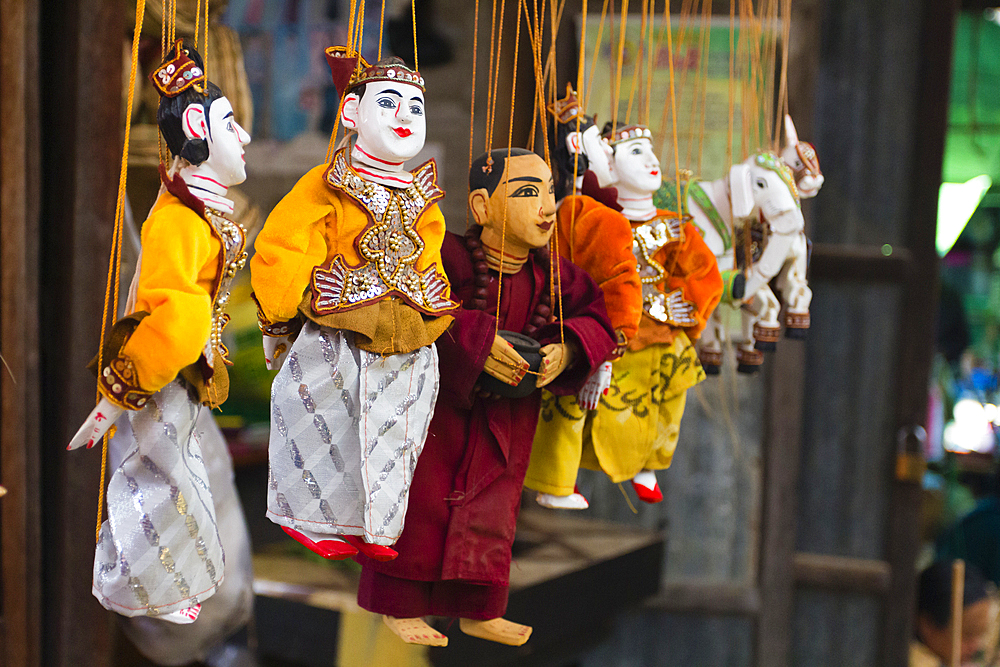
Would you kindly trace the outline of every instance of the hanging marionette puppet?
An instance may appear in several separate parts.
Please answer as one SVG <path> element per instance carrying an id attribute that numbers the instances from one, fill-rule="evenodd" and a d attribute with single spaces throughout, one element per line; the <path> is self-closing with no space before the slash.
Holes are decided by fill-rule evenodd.
<path id="1" fill-rule="evenodd" d="M 537 501 L 544 506 L 561 509 L 586 509 L 589 503 L 575 488 L 585 440 L 589 441 L 591 428 L 601 396 L 606 394 L 611 383 L 612 359 L 619 359 L 637 332 L 642 311 L 642 287 L 632 249 L 633 238 L 630 222 L 621 214 L 615 189 L 600 190 L 594 169 L 600 172 L 606 182 L 610 180 L 607 156 L 612 149 L 601 140 L 599 128 L 584 113 L 571 86 L 567 83 L 567 95 L 548 107 L 557 120 L 551 142 L 557 198 L 558 253 L 586 271 L 601 286 L 607 310 L 616 334 L 617 348 L 588 381 L 579 395 L 556 396 L 543 390 L 542 406 L 524 486 L 538 491 Z M 583 146 L 600 158 L 590 163 Z"/>
<path id="2" fill-rule="evenodd" d="M 556 213 L 551 172 L 542 158 L 524 149 L 495 149 L 471 163 L 469 205 L 476 224 L 464 238 L 448 233 L 442 248 L 443 265 L 462 308 L 454 314 L 455 323 L 438 341 L 442 357 L 450 360 L 441 373 L 442 398 L 434 412 L 427 443 L 415 473 L 406 527 L 397 545 L 400 557 L 388 563 L 364 559 L 357 602 L 364 608 L 384 615 L 385 623 L 409 644 L 445 645 L 448 639 L 428 626 L 420 617 L 428 615 L 459 617 L 463 633 L 511 645 L 524 644 L 532 628 L 502 619 L 507 605 L 511 553 L 522 488 L 537 420 L 543 385 L 556 395 L 574 395 L 614 348 L 613 330 L 606 316 L 600 288 L 580 269 L 562 258 L 554 267 L 546 247 L 552 235 Z M 519 353 L 505 339 L 518 340 Z M 554 289 L 556 303 L 550 303 L 550 289 Z"/>
<path id="3" fill-rule="evenodd" d="M 409 488 L 436 401 L 439 383 L 438 354 L 434 343 L 451 322 L 450 286 L 440 263 L 445 223 L 436 201 L 442 197 L 433 159 L 409 173 L 402 166 L 421 150 L 426 136 L 423 78 L 394 57 L 371 66 L 342 47 L 331 47 L 326 54 L 343 101 L 342 123 L 356 134 L 330 161 L 308 172 L 273 210 L 257 238 L 250 270 L 269 369 L 281 367 L 273 382 L 269 455 L 270 470 L 267 516 L 293 538 L 326 558 L 341 559 L 361 553 L 379 560 L 397 556 L 392 548 L 403 528 Z"/>
<path id="4" fill-rule="evenodd" d="M 94 570 L 94 593 L 104 607 L 126 616 L 150 615 L 181 624 L 196 620 L 201 602 L 215 593 L 222 582 L 224 559 L 212 498 L 195 425 L 203 406 L 218 407 L 228 394 L 227 351 L 220 341 L 231 280 L 245 262 L 245 231 L 225 217 L 234 209 L 226 189 L 246 179 L 243 148 L 251 139 L 234 119 L 232 107 L 217 86 L 207 81 L 200 55 L 178 40 L 169 59 L 150 75 L 161 96 L 157 117 L 160 130 L 175 160 L 169 171 L 161 169 L 163 188 L 141 231 L 142 251 L 124 317 L 116 323 L 104 347 L 98 381 L 101 400 L 69 444 L 69 449 L 95 444 L 125 412 L 129 417 L 110 448 L 112 474 L 107 490 L 108 520 L 101 525 Z"/>
<path id="5" fill-rule="evenodd" d="M 581 466 L 605 472 L 615 484 L 630 479 L 639 499 L 653 504 L 663 498 L 653 471 L 670 467 L 677 442 L 687 389 L 705 378 L 691 342 L 697 339 L 723 293 L 723 283 L 715 257 L 693 224 L 670 210 L 657 209 L 652 200 L 662 181 L 659 160 L 653 151 L 650 130 L 640 125 L 613 126 L 606 123 L 601 139 L 612 150 L 606 167 L 595 170 L 596 175 L 609 174 L 602 186 L 614 186 L 622 213 L 632 226 L 632 250 L 642 284 L 642 315 L 636 335 L 630 340 L 623 356 L 612 363 L 612 382 L 608 394 L 602 398 L 583 449 Z M 608 154 L 584 141 L 583 146 L 592 165 Z M 543 470 L 548 466 L 539 458 L 534 469 Z"/>

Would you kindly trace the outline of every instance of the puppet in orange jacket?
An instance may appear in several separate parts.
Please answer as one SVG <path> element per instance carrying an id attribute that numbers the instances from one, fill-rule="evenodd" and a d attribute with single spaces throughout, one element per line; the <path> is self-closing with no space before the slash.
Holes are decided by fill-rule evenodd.
<path id="1" fill-rule="evenodd" d="M 234 203 L 226 197 L 227 188 L 246 179 L 243 147 L 251 138 L 235 120 L 230 102 L 215 85 L 207 81 L 199 54 L 178 40 L 169 58 L 151 76 L 161 96 L 157 122 L 174 160 L 170 170 L 161 170 L 163 188 L 141 231 L 142 249 L 126 308 L 127 316 L 116 322 L 100 356 L 98 383 L 101 400 L 68 447 L 92 446 L 119 420 L 118 431 L 109 448 L 108 519 L 100 528 L 94 571 L 93 592 L 104 607 L 125 616 L 151 616 L 183 625 L 197 619 L 202 604 L 216 592 L 224 579 L 224 556 L 206 464 L 197 422 L 204 405 L 213 408 L 224 402 L 228 394 L 227 351 L 221 342 L 231 281 L 245 263 L 245 230 L 230 220 Z"/>
<path id="2" fill-rule="evenodd" d="M 640 499 L 650 503 L 663 500 L 653 471 L 670 466 L 676 445 L 687 389 L 705 378 L 691 341 L 697 338 L 721 297 L 723 284 L 715 259 L 695 227 L 671 211 L 657 210 L 651 201 L 662 180 L 658 159 L 653 152 L 649 129 L 640 126 L 606 127 L 601 135 L 590 123 L 581 123 L 578 135 L 568 131 L 562 170 L 579 174 L 582 170 L 570 160 L 575 152 L 585 154 L 590 171 L 579 184 L 609 203 L 608 207 L 588 197 L 569 196 L 560 208 L 560 250 L 590 273 L 604 289 L 609 313 L 619 335 L 620 357 L 611 361 L 605 380 L 598 371 L 582 394 L 572 397 L 545 396 L 525 484 L 538 492 L 541 505 L 571 509 L 586 508 L 586 501 L 574 488 L 579 466 L 603 471 L 616 483 L 630 479 Z M 575 133 L 577 106 L 570 91 L 557 105 Z M 593 184 L 614 186 L 614 202 Z M 626 260 L 636 273 L 619 269 Z"/>
<path id="3" fill-rule="evenodd" d="M 423 78 L 396 58 L 370 66 L 340 46 L 326 50 L 343 103 L 342 122 L 353 134 L 331 161 L 308 172 L 272 211 L 256 240 L 250 271 L 269 368 L 281 367 L 272 386 L 267 516 L 295 539 L 326 558 L 342 559 L 360 552 L 384 561 L 397 556 L 391 548 L 401 534 L 414 470 L 425 441 L 440 384 L 436 340 L 453 320 L 449 281 L 440 262 L 446 223 L 436 202 L 445 194 L 437 185 L 433 159 L 411 172 L 402 167 L 422 149 L 426 133 Z"/>

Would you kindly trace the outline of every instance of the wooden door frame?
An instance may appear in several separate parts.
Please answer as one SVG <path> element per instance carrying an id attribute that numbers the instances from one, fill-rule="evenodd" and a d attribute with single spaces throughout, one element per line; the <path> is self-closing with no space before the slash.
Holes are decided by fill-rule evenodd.
<path id="1" fill-rule="evenodd" d="M 0 26 L 0 211 L 0 349 L 6 367 L 0 367 L 0 480 L 8 492 L 0 501 L 0 553 L 2 592 L 0 599 L 0 665 L 41 665 L 42 584 L 40 507 L 39 400 L 40 377 L 39 372 L 37 245 L 39 225 L 39 174 L 38 0 L 18 2 L 4 2 Z"/>

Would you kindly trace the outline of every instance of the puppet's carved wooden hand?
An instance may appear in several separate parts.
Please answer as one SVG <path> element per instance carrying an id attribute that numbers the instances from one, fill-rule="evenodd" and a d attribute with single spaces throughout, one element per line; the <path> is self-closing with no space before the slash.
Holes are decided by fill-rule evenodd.
<path id="1" fill-rule="evenodd" d="M 572 347 L 566 344 L 560 343 L 553 343 L 545 346 L 541 348 L 541 353 L 543 357 L 541 368 L 541 374 L 537 384 L 538 387 L 544 387 L 552 381 L 564 370 L 572 363 L 574 354 Z"/>
<path id="2" fill-rule="evenodd" d="M 511 344 L 498 335 L 496 335 L 493 342 L 489 357 L 486 360 L 483 370 L 490 375 L 512 386 L 516 386 L 524 376 L 530 367 L 527 361 L 516 352 Z"/>
<path id="3" fill-rule="evenodd" d="M 103 437 L 124 411 L 124 409 L 113 404 L 106 398 L 102 397 L 97 405 L 81 426 L 68 445 L 67 449 L 72 450 L 84 446 L 90 448 Z"/>

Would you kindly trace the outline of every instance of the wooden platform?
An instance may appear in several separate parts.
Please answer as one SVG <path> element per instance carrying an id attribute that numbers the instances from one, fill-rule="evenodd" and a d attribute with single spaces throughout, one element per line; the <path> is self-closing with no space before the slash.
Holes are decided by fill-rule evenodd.
<path id="1" fill-rule="evenodd" d="M 664 547 L 661 533 L 586 519 L 569 512 L 556 512 L 529 505 L 521 512 L 511 571 L 511 592 L 506 618 L 534 626 L 533 636 L 524 647 L 508 647 L 465 636 L 452 619 L 437 619 L 434 624 L 449 637 L 449 647 L 442 649 L 416 649 L 407 664 L 500 666 L 565 665 L 602 639 L 615 615 L 657 593 Z M 352 660 L 343 656 L 364 654 L 373 660 L 375 647 L 341 645 L 348 643 L 369 644 L 377 640 L 402 645 L 387 647 L 391 650 L 406 647 L 393 636 L 386 640 L 374 616 L 356 606 L 357 566 L 312 561 L 285 554 L 263 553 L 254 556 L 258 651 L 264 659 L 274 658 L 282 665 L 350 667 Z M 347 618 L 357 627 L 358 618 L 364 618 L 365 630 L 345 631 Z"/>

